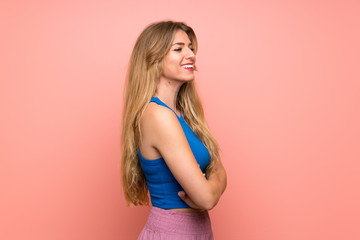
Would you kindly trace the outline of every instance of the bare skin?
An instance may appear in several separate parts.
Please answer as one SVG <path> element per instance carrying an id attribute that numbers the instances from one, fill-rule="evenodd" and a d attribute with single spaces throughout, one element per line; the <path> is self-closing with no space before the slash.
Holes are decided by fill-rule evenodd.
<path id="1" fill-rule="evenodd" d="M 198 165 L 185 136 L 181 126 L 177 118 L 171 110 L 159 105 L 155 103 L 149 103 L 142 117 L 141 122 L 142 142 L 140 146 L 140 150 L 145 158 L 150 159 L 155 159 L 163 157 L 170 170 L 178 182 L 183 187 L 184 191 L 179 192 L 179 197 L 183 199 L 191 208 L 172 209 L 172 210 L 184 212 L 197 212 L 211 209 L 215 206 L 226 187 L 226 175 L 225 170 L 220 160 L 216 167 L 216 171 L 206 179 Z M 181 112 L 176 108 L 176 97 L 181 86 L 186 82 L 194 80 L 194 74 L 191 69 L 186 68 L 184 64 L 194 64 L 196 60 L 192 49 L 192 45 L 186 33 L 178 29 L 175 35 L 172 47 L 165 57 L 163 67 L 163 73 L 160 77 L 156 92 L 153 96 L 158 98 L 175 111 L 179 117 Z"/>

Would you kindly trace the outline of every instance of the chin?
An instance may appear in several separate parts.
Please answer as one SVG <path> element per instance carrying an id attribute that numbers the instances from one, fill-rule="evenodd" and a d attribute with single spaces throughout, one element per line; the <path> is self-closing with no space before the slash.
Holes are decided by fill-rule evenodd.
<path id="1" fill-rule="evenodd" d="M 193 81 L 195 78 L 195 76 L 187 76 L 189 77 L 185 77 L 184 76 L 183 81 L 188 82 Z"/>
<path id="2" fill-rule="evenodd" d="M 194 80 L 194 78 L 191 78 L 187 79 L 182 79 L 181 81 L 185 83 L 186 82 L 190 82 Z"/>

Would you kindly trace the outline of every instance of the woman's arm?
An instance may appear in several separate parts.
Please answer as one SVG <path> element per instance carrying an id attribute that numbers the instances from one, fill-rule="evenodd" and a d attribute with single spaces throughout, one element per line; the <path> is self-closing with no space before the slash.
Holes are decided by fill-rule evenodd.
<path id="1" fill-rule="evenodd" d="M 217 200 L 215 201 L 213 206 L 209 209 L 208 210 L 212 209 L 217 203 L 222 194 L 225 190 L 227 185 L 227 178 L 225 170 L 221 161 L 219 160 L 216 165 L 214 171 L 210 174 L 209 179 L 209 181 L 214 181 L 217 183 L 217 187 L 218 191 L 216 195 L 217 196 Z M 180 197 L 191 207 L 196 209 L 200 209 L 200 207 L 196 205 L 188 195 L 184 191 L 180 191 L 182 192 L 179 192 L 179 197 Z"/>
<path id="2" fill-rule="evenodd" d="M 152 147 L 156 149 L 164 159 L 172 174 L 183 188 L 186 194 L 197 207 L 203 209 L 211 209 L 215 206 L 226 186 L 226 174 L 220 160 L 214 171 L 207 180 L 203 175 L 201 170 L 198 165 L 189 145 L 185 135 L 179 122 L 174 113 L 167 109 L 159 106 L 160 107 L 152 107 L 150 111 L 145 112 L 141 122 L 141 126 L 143 137 L 146 137 L 151 143 Z"/>

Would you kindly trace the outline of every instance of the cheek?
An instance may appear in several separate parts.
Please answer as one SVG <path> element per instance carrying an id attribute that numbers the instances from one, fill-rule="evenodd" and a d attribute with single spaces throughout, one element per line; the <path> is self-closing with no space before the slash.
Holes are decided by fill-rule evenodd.
<path id="1" fill-rule="evenodd" d="M 166 74 L 170 74 L 178 72 L 181 70 L 180 67 L 179 61 L 175 60 L 177 59 L 171 58 L 173 59 L 168 59 L 165 61 L 164 62 L 163 69 L 163 73 Z"/>

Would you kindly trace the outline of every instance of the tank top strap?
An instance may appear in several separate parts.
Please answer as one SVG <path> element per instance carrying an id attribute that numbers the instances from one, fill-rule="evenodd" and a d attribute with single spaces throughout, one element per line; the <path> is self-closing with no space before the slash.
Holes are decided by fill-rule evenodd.
<path id="1" fill-rule="evenodd" d="M 152 97 L 150 101 L 150 102 L 154 102 L 167 108 L 171 110 L 175 114 L 177 118 L 180 118 L 182 116 L 181 111 L 180 113 L 180 117 L 179 117 L 175 111 L 171 108 L 168 106 L 157 97 Z"/>

